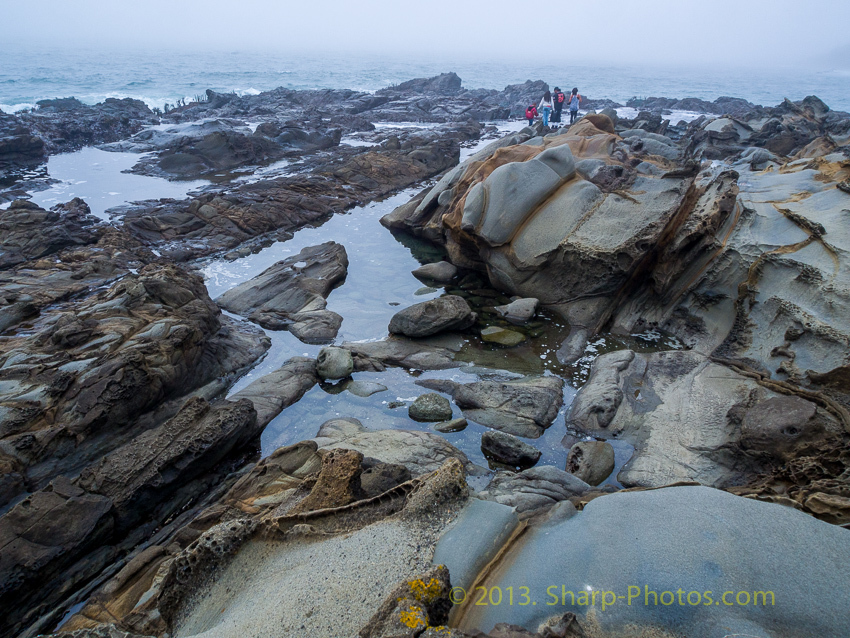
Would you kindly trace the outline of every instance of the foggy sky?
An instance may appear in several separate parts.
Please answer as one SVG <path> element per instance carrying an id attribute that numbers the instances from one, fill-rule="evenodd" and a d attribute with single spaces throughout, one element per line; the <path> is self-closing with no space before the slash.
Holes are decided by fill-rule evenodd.
<path id="1" fill-rule="evenodd" d="M 737 65 L 768 68 L 806 64 L 848 68 L 850 0 L 821 0 L 812 11 L 800 0 L 584 0 L 529 2 L 521 0 L 422 0 L 415 2 L 403 0 L 170 0 L 38 0 L 34 2 L 0 0 L 0 22 L 4 36 L 24 45 L 66 46 L 71 45 L 241 50 L 271 49 L 283 51 L 304 51 L 314 55 L 344 52 L 380 53 L 402 56 L 478 59 L 540 59 L 578 63 Z"/>

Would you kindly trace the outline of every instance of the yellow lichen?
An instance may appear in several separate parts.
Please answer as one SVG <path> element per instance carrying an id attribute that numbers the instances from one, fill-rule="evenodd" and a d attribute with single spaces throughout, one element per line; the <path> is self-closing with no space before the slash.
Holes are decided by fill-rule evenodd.
<path id="1" fill-rule="evenodd" d="M 421 578 L 408 582 L 411 593 L 415 599 L 425 603 L 429 603 L 435 600 L 439 597 L 441 590 L 440 582 L 433 577 L 426 585 Z"/>
<path id="2" fill-rule="evenodd" d="M 407 627 L 414 629 L 420 627 L 427 627 L 424 610 L 420 607 L 411 605 L 407 611 L 400 611 L 400 622 Z"/>

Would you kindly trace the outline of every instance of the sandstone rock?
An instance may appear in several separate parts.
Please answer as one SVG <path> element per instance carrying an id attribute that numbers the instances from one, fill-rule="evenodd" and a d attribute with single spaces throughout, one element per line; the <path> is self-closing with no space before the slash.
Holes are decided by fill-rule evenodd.
<path id="1" fill-rule="evenodd" d="M 426 432 L 402 430 L 367 430 L 357 419 L 336 419 L 325 422 L 320 428 L 315 439 L 320 448 L 329 449 L 342 448 L 360 451 L 364 456 L 379 459 L 384 462 L 406 466 L 415 477 L 436 470 L 446 459 L 453 458 L 458 459 L 468 469 L 471 465 L 465 455 L 450 444 L 441 436 Z"/>
<path id="2" fill-rule="evenodd" d="M 515 508 L 520 519 L 528 518 L 571 498 L 579 496 L 592 489 L 587 483 L 569 473 L 549 465 L 542 465 L 519 472 L 497 472 L 490 484 L 478 494 L 482 498 Z"/>
<path id="3" fill-rule="evenodd" d="M 333 340 L 342 321 L 341 317 L 325 309 L 327 295 L 346 278 L 348 261 L 344 247 L 331 241 L 318 246 L 305 248 L 299 254 L 277 263 L 256 277 L 226 292 L 216 300 L 221 307 L 246 317 L 266 328 L 275 330 L 288 329 L 305 342 L 319 342 Z"/>
<path id="4" fill-rule="evenodd" d="M 323 379 L 327 380 L 342 379 L 350 376 L 354 369 L 354 362 L 351 354 L 348 350 L 338 347 L 323 347 L 317 358 L 317 374 Z"/>
<path id="5" fill-rule="evenodd" d="M 17 166 L 30 166 L 41 163 L 45 158 L 45 145 L 43 140 L 31 132 L 20 119 L 13 115 L 0 113 L 0 169 Z"/>
<path id="6" fill-rule="evenodd" d="M 563 381 L 556 377 L 534 377 L 513 381 L 483 381 L 464 384 L 438 380 L 419 380 L 417 385 L 442 392 L 449 393 L 468 419 L 507 433 L 536 439 L 552 423 L 562 404 Z"/>
<path id="7" fill-rule="evenodd" d="M 66 306 L 44 312 L 33 333 L 11 337 L 3 345 L 3 382 L 0 392 L 5 414 L 0 432 L 5 453 L 13 456 L 24 471 L 30 489 L 39 489 L 59 473 L 73 474 L 138 435 L 172 417 L 192 393 L 210 398 L 222 392 L 235 374 L 254 362 L 270 343 L 260 334 L 223 317 L 209 298 L 200 276 L 173 266 L 150 265 Z"/>
<path id="8" fill-rule="evenodd" d="M 361 464 L 364 456 L 358 451 L 337 449 L 326 452 L 320 452 L 322 459 L 321 469 L 315 483 L 310 492 L 305 498 L 297 503 L 290 513 L 295 514 L 316 510 L 344 506 L 363 497 L 360 480 L 362 471 Z"/>
<path id="9" fill-rule="evenodd" d="M 364 460 L 362 464 L 364 469 L 360 477 L 361 487 L 366 498 L 382 494 L 396 486 L 401 484 L 411 479 L 411 473 L 404 465 L 380 462 L 372 463 L 368 460 Z"/>
<path id="10" fill-rule="evenodd" d="M 841 603 L 834 598 L 834 591 L 842 591 L 840 583 L 850 575 L 850 556 L 834 552 L 835 543 L 841 543 L 845 533 L 790 508 L 743 499 L 711 488 L 693 486 L 606 495 L 587 504 L 581 513 L 566 519 L 530 528 L 480 585 L 506 587 L 509 583 L 528 582 L 530 600 L 546 601 L 546 586 L 567 568 L 578 583 L 606 582 L 606 589 L 627 597 L 629 585 L 639 578 L 641 602 L 646 591 L 675 598 L 677 586 L 670 585 L 670 574 L 689 574 L 689 583 L 681 585 L 684 605 L 654 606 L 653 594 L 649 594 L 650 605 L 623 604 L 584 606 L 579 601 L 580 585 L 555 606 L 471 606 L 453 623 L 461 630 L 507 622 L 534 629 L 554 613 L 574 612 L 582 624 L 592 615 L 594 625 L 611 636 L 642 629 L 697 636 L 725 635 L 731 633 L 795 638 L 847 633 L 848 622 Z M 729 590 L 749 592 L 749 605 L 713 605 Z M 701 592 L 700 606 L 686 604 L 685 597 L 692 591 Z M 786 576 L 804 569 L 808 575 L 804 584 Z M 802 541 L 809 550 L 805 558 L 797 553 Z M 752 604 L 758 591 L 759 605 Z M 780 607 L 780 599 L 791 602 Z"/>
<path id="11" fill-rule="evenodd" d="M 368 397 L 378 393 L 386 391 L 387 387 L 379 383 L 358 380 L 354 380 L 346 385 L 346 390 L 354 395 L 362 397 Z"/>
<path id="12" fill-rule="evenodd" d="M 535 447 L 522 441 L 516 437 L 505 432 L 487 431 L 482 435 L 481 444 L 481 450 L 485 455 L 500 463 L 517 468 L 527 468 L 536 464 L 542 453 Z"/>
<path id="13" fill-rule="evenodd" d="M 389 324 L 389 332 L 393 334 L 400 334 L 414 338 L 430 336 L 442 331 L 461 330 L 469 327 L 474 323 L 476 316 L 462 297 L 449 295 L 417 304 L 405 309 L 394 315 Z"/>
<path id="14" fill-rule="evenodd" d="M 431 370 L 451 368 L 457 366 L 454 361 L 455 353 L 460 350 L 460 343 L 450 343 L 439 337 L 414 340 L 392 336 L 387 339 L 373 342 L 345 343 L 341 346 L 352 353 L 355 371 L 381 372 L 388 366 L 397 366 L 413 369 Z"/>
<path id="15" fill-rule="evenodd" d="M 452 410 L 450 402 L 444 397 L 435 393 L 430 393 L 419 396 L 410 406 L 407 412 L 412 420 L 423 422 L 435 422 L 444 421 L 452 417 Z"/>
<path id="16" fill-rule="evenodd" d="M 573 445 L 567 457 L 567 471 L 592 486 L 599 485 L 611 474 L 615 467 L 615 459 L 614 450 L 610 443 L 602 441 L 582 441 Z"/>
<path id="17" fill-rule="evenodd" d="M 160 123 L 158 119 L 146 104 L 141 100 L 126 98 L 122 99 L 108 98 L 101 103 L 94 105 L 87 105 L 74 98 L 61 98 L 49 100 L 39 100 L 37 112 L 20 114 L 19 119 L 32 133 L 44 141 L 44 150 L 51 154 L 78 150 L 84 146 L 113 142 L 126 138 L 147 126 Z"/>
<path id="18" fill-rule="evenodd" d="M 573 156 L 567 144 L 544 151 L 528 162 L 513 162 L 497 167 L 484 182 L 478 184 L 469 192 L 463 211 L 462 228 L 468 232 L 473 231 L 491 246 L 497 246 L 510 241 L 516 230 L 527 218 L 532 211 L 566 180 L 572 177 L 575 172 Z"/>
<path id="19" fill-rule="evenodd" d="M 360 638 L 416 638 L 428 627 L 441 627 L 447 623 L 449 613 L 453 605 L 450 598 L 451 586 L 448 570 L 444 567 L 437 567 L 427 572 L 400 584 L 389 594 L 365 627 L 359 631 Z"/>
<path id="20" fill-rule="evenodd" d="M 418 278 L 428 281 L 433 281 L 443 283 L 451 281 L 457 274 L 457 268 L 452 264 L 445 261 L 434 263 L 426 264 L 412 271 L 412 274 Z"/>
<path id="21" fill-rule="evenodd" d="M 202 399 L 192 399 L 185 404 L 178 414 L 160 427 L 142 434 L 126 445 L 109 454 L 99 463 L 84 470 L 79 477 L 78 485 L 89 493 L 102 495 L 111 499 L 118 528 L 128 530 L 183 484 L 215 465 L 229 454 L 255 439 L 260 433 L 253 404 L 243 399 L 234 403 L 227 402 L 212 406 Z"/>
<path id="22" fill-rule="evenodd" d="M 617 437 L 630 442 L 637 448 L 634 455 L 617 476 L 624 485 L 658 486 L 680 481 L 694 481 L 713 486 L 736 485 L 751 479 L 768 468 L 769 458 L 782 458 L 796 449 L 798 453 L 817 432 L 840 433 L 843 428 L 828 412 L 801 398 L 785 398 L 755 380 L 711 361 L 692 350 L 638 354 L 628 350 L 601 355 L 593 364 L 590 378 L 577 395 L 566 417 L 568 427 L 601 438 Z M 786 403 L 795 408 L 794 426 L 776 409 Z M 768 458 L 762 460 L 743 448 L 751 445 Z"/>

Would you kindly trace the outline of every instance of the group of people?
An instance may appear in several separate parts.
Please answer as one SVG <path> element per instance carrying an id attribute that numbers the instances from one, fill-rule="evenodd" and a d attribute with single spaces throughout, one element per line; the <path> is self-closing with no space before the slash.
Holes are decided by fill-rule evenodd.
<path id="1" fill-rule="evenodd" d="M 554 123 L 561 123 L 561 114 L 565 104 L 567 104 L 570 114 L 570 125 L 577 119 L 579 109 L 582 99 L 577 88 L 573 88 L 569 96 L 562 92 L 559 87 L 555 87 L 554 92 L 546 91 L 538 106 L 531 104 L 526 109 L 525 116 L 530 126 L 538 115 L 542 115 L 543 126 L 548 126 L 550 121 Z"/>

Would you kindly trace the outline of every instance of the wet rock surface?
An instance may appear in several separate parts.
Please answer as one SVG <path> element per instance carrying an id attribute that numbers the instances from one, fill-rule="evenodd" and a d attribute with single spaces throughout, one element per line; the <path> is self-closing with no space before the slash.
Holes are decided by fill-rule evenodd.
<path id="1" fill-rule="evenodd" d="M 416 304 L 405 309 L 393 316 L 388 329 L 391 334 L 397 334 L 415 338 L 431 336 L 440 332 L 462 330 L 471 326 L 475 320 L 475 315 L 465 300 L 457 296 L 449 295 L 440 298 Z"/>
<path id="2" fill-rule="evenodd" d="M 484 381 L 466 384 L 440 380 L 418 380 L 417 385 L 451 394 L 455 403 L 463 410 L 465 417 L 488 427 L 518 436 L 537 439 L 554 420 L 562 404 L 563 381 L 555 377 L 534 377 L 513 381 Z"/>
<path id="3" fill-rule="evenodd" d="M 499 463 L 516 468 L 527 468 L 533 466 L 539 459 L 541 455 L 540 450 L 512 435 L 504 432 L 494 431 L 487 431 L 482 435 L 481 448 L 486 456 Z"/>

